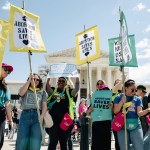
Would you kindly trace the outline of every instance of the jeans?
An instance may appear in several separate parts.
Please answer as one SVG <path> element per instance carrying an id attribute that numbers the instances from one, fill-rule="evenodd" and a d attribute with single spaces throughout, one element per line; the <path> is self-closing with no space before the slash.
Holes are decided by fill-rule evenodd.
<path id="1" fill-rule="evenodd" d="M 144 150 L 150 150 L 150 126 L 147 132 L 144 137 Z"/>
<path id="2" fill-rule="evenodd" d="M 127 136 L 128 150 L 130 150 L 129 143 L 130 145 L 130 141 L 132 143 L 133 147 L 134 150 L 143 150 L 143 132 L 140 124 L 136 129 L 132 130 L 127 130 Z M 125 135 L 124 128 L 122 129 L 121 130 L 117 132 L 119 144 L 121 150 L 125 150 Z"/>
<path id="3" fill-rule="evenodd" d="M 32 109 L 30 110 L 26 110 L 22 111 L 22 112 L 19 123 L 17 138 L 16 145 L 16 150 L 40 150 L 42 138 L 41 130 L 40 129 L 40 125 L 38 119 L 38 115 L 36 110 L 32 110 Z"/>

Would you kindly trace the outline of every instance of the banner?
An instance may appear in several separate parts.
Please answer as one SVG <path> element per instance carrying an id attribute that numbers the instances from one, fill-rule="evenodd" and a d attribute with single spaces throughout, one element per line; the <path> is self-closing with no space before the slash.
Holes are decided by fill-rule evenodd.
<path id="1" fill-rule="evenodd" d="M 108 107 L 108 105 L 111 101 L 112 103 L 112 91 L 110 90 L 101 90 L 99 91 L 95 91 L 92 96 L 92 102 L 91 100 L 92 106 L 94 110 L 91 114 L 92 119 L 93 123 L 95 121 L 97 121 L 112 120 L 112 109 Z"/>
<path id="2" fill-rule="evenodd" d="M 90 62 L 96 59 L 100 58 L 100 50 L 99 45 L 98 30 L 97 26 L 93 26 L 95 27 L 92 27 L 88 29 L 83 32 L 80 33 L 75 36 L 76 38 L 76 61 L 77 65 L 86 64 L 84 63 Z"/>
<path id="3" fill-rule="evenodd" d="M 46 50 L 40 34 L 39 25 L 39 17 L 33 14 L 15 6 L 11 5 L 10 14 L 10 51 L 23 52 L 28 52 L 29 50 L 32 52 L 46 52 Z"/>
<path id="4" fill-rule="evenodd" d="M 49 71 L 50 69 L 49 73 L 49 77 L 51 78 L 62 77 L 79 77 L 78 70 L 77 71 L 77 66 L 74 64 L 61 63 L 55 64 L 50 65 Z"/>
<path id="5" fill-rule="evenodd" d="M 1 65 L 3 60 L 5 48 L 7 38 L 9 29 L 9 23 L 5 21 L 0 19 L 0 74 L 1 72 Z"/>
<path id="6" fill-rule="evenodd" d="M 122 47 L 123 55 L 124 63 L 128 63 L 132 61 L 132 56 L 131 49 L 129 44 L 128 35 L 128 30 L 125 16 L 122 10 L 121 15 L 121 33 L 122 43 Z"/>
<path id="7" fill-rule="evenodd" d="M 119 37 L 114 38 L 108 39 L 109 47 L 109 65 L 112 66 L 121 66 L 123 64 L 122 60 L 121 45 L 121 40 L 119 40 Z M 136 53 L 135 42 L 134 35 L 129 35 L 128 38 L 129 43 L 130 47 L 130 50 L 132 57 L 129 58 L 133 58 L 130 61 L 124 62 L 124 65 L 126 67 L 136 67 L 138 66 L 137 62 Z"/>

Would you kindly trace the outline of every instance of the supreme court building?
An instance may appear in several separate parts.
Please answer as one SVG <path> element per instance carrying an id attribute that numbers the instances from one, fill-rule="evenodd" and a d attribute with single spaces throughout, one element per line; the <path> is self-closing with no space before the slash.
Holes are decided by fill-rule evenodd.
<path id="1" fill-rule="evenodd" d="M 91 91 L 95 91 L 96 87 L 96 82 L 101 79 L 105 81 L 105 82 L 109 87 L 111 89 L 116 79 L 121 79 L 121 75 L 120 68 L 115 66 L 109 66 L 109 57 L 107 52 L 105 51 L 101 51 L 100 58 L 91 62 L 89 65 L 89 69 L 90 87 Z M 59 63 L 65 62 L 66 63 L 71 63 L 76 64 L 76 50 L 75 48 L 71 48 L 71 49 L 64 50 L 56 52 L 51 54 L 47 54 L 45 55 L 45 59 L 47 63 L 45 66 L 39 66 L 39 73 L 45 82 L 46 82 L 46 73 L 44 72 L 46 68 L 48 68 L 49 65 Z M 88 85 L 89 81 L 87 73 L 87 64 L 83 64 L 83 65 L 78 66 L 78 68 L 80 71 L 80 94 L 81 99 L 82 97 L 86 98 L 88 93 L 89 93 L 89 87 Z M 51 78 L 51 86 L 56 86 L 57 82 L 57 79 L 53 78 L 52 80 Z M 72 79 L 73 83 L 75 80 L 76 79 Z"/>

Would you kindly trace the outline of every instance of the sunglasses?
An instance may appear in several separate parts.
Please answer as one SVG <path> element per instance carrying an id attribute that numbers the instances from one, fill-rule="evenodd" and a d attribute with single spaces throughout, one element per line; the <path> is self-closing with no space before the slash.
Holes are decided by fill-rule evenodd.
<path id="1" fill-rule="evenodd" d="M 133 93 L 138 91 L 135 89 L 131 89 L 132 94 Z"/>
<path id="2" fill-rule="evenodd" d="M 35 78 L 34 77 L 34 81 L 39 81 L 39 79 Z"/>
<path id="3" fill-rule="evenodd" d="M 65 83 L 65 80 L 58 80 L 59 83 Z"/>
<path id="4" fill-rule="evenodd" d="M 9 75 L 11 72 L 8 67 L 3 67 L 4 71 L 8 73 Z"/>

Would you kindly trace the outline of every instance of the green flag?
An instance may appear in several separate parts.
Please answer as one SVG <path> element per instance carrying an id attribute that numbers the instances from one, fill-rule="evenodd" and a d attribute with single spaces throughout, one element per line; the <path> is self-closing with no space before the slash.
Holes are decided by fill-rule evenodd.
<path id="1" fill-rule="evenodd" d="M 119 37 L 108 39 L 109 47 L 109 65 L 112 66 L 120 66 L 124 64 L 124 66 L 127 67 L 135 67 L 139 66 L 137 64 L 136 51 L 135 46 L 135 42 L 134 35 L 130 35 L 127 37 L 128 41 L 128 46 L 126 47 L 130 47 L 130 51 L 131 52 L 127 53 L 133 57 L 129 57 L 133 59 L 126 59 L 127 60 L 129 61 L 125 61 L 125 58 L 124 59 L 124 63 L 122 61 L 121 45 L 121 40 L 119 40 Z"/>
<path id="2" fill-rule="evenodd" d="M 131 52 L 131 48 L 129 42 L 128 34 L 128 30 L 125 16 L 122 10 L 121 15 L 121 34 L 122 46 L 123 58 L 124 62 L 122 63 L 130 63 L 128 62 L 132 61 L 132 57 L 133 57 Z"/>

